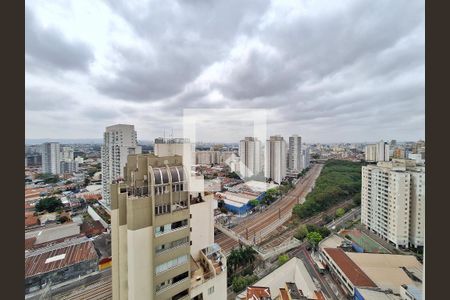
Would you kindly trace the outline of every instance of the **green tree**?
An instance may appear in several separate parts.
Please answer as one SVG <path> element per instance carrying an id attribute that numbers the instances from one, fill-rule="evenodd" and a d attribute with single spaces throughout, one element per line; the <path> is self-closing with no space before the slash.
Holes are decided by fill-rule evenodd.
<path id="1" fill-rule="evenodd" d="M 253 275 L 250 275 L 246 276 L 235 276 L 232 281 L 232 287 L 233 291 L 237 293 L 243 290 L 248 286 L 253 284 L 258 278 L 257 276 Z"/>
<path id="2" fill-rule="evenodd" d="M 345 209 L 343 208 L 338 208 L 336 211 L 336 217 L 338 217 L 338 218 L 343 216 L 345 213 Z"/>
<path id="3" fill-rule="evenodd" d="M 299 240 L 303 240 L 307 235 L 308 234 L 308 230 L 305 224 L 299 226 L 295 234 L 294 235 L 295 238 Z"/>
<path id="4" fill-rule="evenodd" d="M 259 201 L 256 199 L 252 199 L 254 200 L 251 200 L 247 203 L 250 205 L 254 207 L 258 206 L 259 205 Z"/>
<path id="5" fill-rule="evenodd" d="M 289 256 L 286 254 L 282 254 L 284 255 L 280 255 L 278 258 L 278 263 L 279 265 L 283 265 L 285 263 L 289 260 Z"/>
<path id="6" fill-rule="evenodd" d="M 63 207 L 64 206 L 60 199 L 58 199 L 55 197 L 47 197 L 39 200 L 39 202 L 35 205 L 35 209 L 37 212 L 46 211 L 52 213 L 50 212 L 54 212 L 58 209 Z"/>
<path id="7" fill-rule="evenodd" d="M 313 231 L 315 232 L 309 232 L 307 235 L 307 239 L 310 244 L 315 248 L 322 239 L 323 239 L 320 233 Z"/>

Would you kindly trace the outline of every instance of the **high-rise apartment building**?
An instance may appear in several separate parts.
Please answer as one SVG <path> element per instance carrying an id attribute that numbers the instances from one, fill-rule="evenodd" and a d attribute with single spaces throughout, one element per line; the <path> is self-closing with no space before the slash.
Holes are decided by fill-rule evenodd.
<path id="1" fill-rule="evenodd" d="M 219 163 L 219 159 L 220 153 L 219 151 L 196 151 L 195 154 L 196 159 L 195 163 L 197 164 L 204 165 L 208 165 L 215 164 Z"/>
<path id="2" fill-rule="evenodd" d="M 297 135 L 292 135 L 294 136 L 289 137 L 288 160 L 288 168 L 290 171 L 299 172 L 303 169 L 302 158 L 302 150 L 301 137 Z"/>
<path id="3" fill-rule="evenodd" d="M 74 159 L 74 152 L 73 148 L 68 146 L 63 146 L 65 147 L 61 147 L 61 160 L 64 161 L 73 161 Z"/>
<path id="4" fill-rule="evenodd" d="M 265 166 L 265 177 L 270 178 L 276 183 L 280 184 L 286 175 L 286 164 L 287 160 L 286 158 L 287 154 L 286 147 L 286 143 L 282 136 L 277 135 L 275 136 L 271 136 L 269 140 L 266 141 L 265 156 L 266 161 Z"/>
<path id="5" fill-rule="evenodd" d="M 137 143 L 137 134 L 134 129 L 134 125 L 117 124 L 107 127 L 104 133 L 104 139 L 101 151 L 102 165 L 102 196 L 108 206 L 111 206 L 110 184 L 124 176 L 124 168 L 127 161 L 127 156 L 130 154 L 141 154 L 141 148 Z"/>
<path id="6" fill-rule="evenodd" d="M 424 242 L 425 177 L 425 168 L 416 165 L 415 161 L 407 160 L 399 160 L 395 159 L 390 162 L 380 162 L 376 165 L 370 165 L 362 167 L 361 219 L 362 224 L 366 225 L 369 229 L 376 233 L 383 238 L 389 241 L 397 247 L 418 246 L 423 246 Z"/>
<path id="7" fill-rule="evenodd" d="M 308 168 L 310 165 L 310 148 L 308 147 L 303 147 L 302 151 L 301 160 L 301 168 L 304 169 Z"/>
<path id="8" fill-rule="evenodd" d="M 113 299 L 226 299 L 226 259 L 218 245 L 214 243 L 213 202 L 211 197 L 198 193 L 194 195 L 187 191 L 189 177 L 186 174 L 181 156 L 158 157 L 152 154 L 128 155 L 124 182 L 111 185 L 112 205 L 111 219 L 112 231 L 112 253 Z"/>
<path id="9" fill-rule="evenodd" d="M 263 149 L 261 143 L 257 138 L 253 137 L 246 137 L 240 141 L 239 147 L 240 167 L 240 171 L 241 177 L 245 178 L 254 176 L 259 175 L 263 172 Z"/>
<path id="10" fill-rule="evenodd" d="M 381 161 L 389 161 L 389 144 L 383 141 L 381 141 L 376 144 L 369 144 L 365 146 L 365 160 L 368 161 L 376 162 Z"/>
<path id="11" fill-rule="evenodd" d="M 399 147 L 398 147 L 393 150 L 393 158 L 398 159 L 403 159 L 407 158 L 405 156 L 405 150 L 403 148 Z"/>
<path id="12" fill-rule="evenodd" d="M 55 142 L 49 142 L 51 143 L 46 143 L 42 144 L 42 172 L 45 173 L 56 174 L 60 174 L 60 160 L 61 162 L 60 153 L 60 144 Z"/>

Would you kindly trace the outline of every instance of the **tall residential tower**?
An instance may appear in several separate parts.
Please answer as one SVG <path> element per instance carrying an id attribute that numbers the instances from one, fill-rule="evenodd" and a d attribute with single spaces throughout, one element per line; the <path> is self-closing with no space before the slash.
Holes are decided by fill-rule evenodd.
<path id="1" fill-rule="evenodd" d="M 134 125 L 117 124 L 106 128 L 103 145 L 101 150 L 102 166 L 102 196 L 108 206 L 111 206 L 110 185 L 116 180 L 124 177 L 124 168 L 127 161 L 127 156 L 130 154 L 141 154 L 141 147 L 137 145 L 137 134 L 134 129 Z"/>
<path id="2" fill-rule="evenodd" d="M 393 244 L 397 247 L 405 247 L 412 246 L 416 247 L 424 245 L 425 227 L 424 219 L 425 215 L 425 168 L 421 166 L 417 166 L 415 162 L 411 160 L 399 160 L 395 159 L 390 162 L 380 162 L 376 165 L 368 165 L 362 167 L 361 217 L 361 223 L 365 225 L 372 231 Z"/>
<path id="3" fill-rule="evenodd" d="M 226 269 L 226 259 L 218 245 L 214 243 L 213 197 L 202 193 L 191 193 L 187 191 L 189 176 L 186 176 L 181 155 L 158 157 L 152 154 L 140 154 L 138 155 L 129 155 L 125 175 L 125 182 L 111 185 L 112 205 L 111 219 L 112 237 L 112 276 L 114 300 L 133 299 L 205 299 L 226 299 L 227 280 Z"/>
<path id="4" fill-rule="evenodd" d="M 56 174 L 60 174 L 60 165 L 61 157 L 60 148 L 60 144 L 55 142 L 49 142 L 51 143 L 46 143 L 42 144 L 42 172 L 45 173 Z"/>
<path id="5" fill-rule="evenodd" d="M 269 140 L 266 141 L 265 156 L 266 161 L 265 168 L 265 177 L 270 178 L 279 185 L 286 175 L 286 166 L 287 160 L 286 158 L 287 154 L 286 147 L 286 143 L 282 136 L 277 135 L 275 136 L 271 136 Z"/>
<path id="6" fill-rule="evenodd" d="M 290 171 L 299 172 L 303 169 L 302 158 L 302 146 L 301 137 L 297 135 L 292 135 L 294 136 L 289 137 L 289 141 L 288 160 L 288 168 Z"/>
<path id="7" fill-rule="evenodd" d="M 240 141 L 239 148 L 239 154 L 241 163 L 240 166 L 240 172 L 241 176 L 245 178 L 253 176 L 258 175 L 263 172 L 263 158 L 262 154 L 263 149 L 261 143 L 257 138 L 253 137 L 245 137 L 245 139 Z"/>

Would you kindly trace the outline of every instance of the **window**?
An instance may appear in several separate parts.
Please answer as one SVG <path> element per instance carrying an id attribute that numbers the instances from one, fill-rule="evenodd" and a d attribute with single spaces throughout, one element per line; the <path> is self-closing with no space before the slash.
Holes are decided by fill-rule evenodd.
<path id="1" fill-rule="evenodd" d="M 214 294 L 214 286 L 213 286 L 208 289 L 208 293 L 210 296 L 213 292 Z"/>
<path id="2" fill-rule="evenodd" d="M 156 274 L 158 274 L 183 264 L 187 262 L 188 260 L 188 255 L 183 255 L 176 258 L 161 264 L 156 267 Z"/>

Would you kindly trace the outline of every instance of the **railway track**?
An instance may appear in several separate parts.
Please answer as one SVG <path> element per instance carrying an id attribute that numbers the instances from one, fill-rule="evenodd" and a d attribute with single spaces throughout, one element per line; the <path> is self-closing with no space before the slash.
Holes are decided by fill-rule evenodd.
<path id="1" fill-rule="evenodd" d="M 274 247 L 276 247 L 282 244 L 287 242 L 292 239 L 299 225 L 303 224 L 307 224 L 322 225 L 323 221 L 323 217 L 326 215 L 334 214 L 336 209 L 345 207 L 347 205 L 352 202 L 352 200 L 348 200 L 341 203 L 335 205 L 331 207 L 325 211 L 318 214 L 314 216 L 304 220 L 301 223 L 294 227 L 290 228 L 283 226 L 278 227 L 275 232 L 274 232 L 269 236 L 261 243 L 259 245 L 261 249 L 265 250 L 269 250 Z"/>
<path id="2" fill-rule="evenodd" d="M 236 234 L 245 238 L 250 241 L 254 239 L 261 239 L 261 232 L 269 227 L 284 215 L 292 213 L 292 208 L 309 193 L 313 186 L 315 181 L 319 175 L 323 165 L 314 165 L 304 178 L 302 178 L 290 192 L 285 196 L 271 205 L 264 211 L 252 215 L 237 225 L 232 229 Z M 215 241 L 222 247 L 222 251 L 227 255 L 234 247 L 238 246 L 238 242 L 222 233 L 220 233 L 215 236 Z"/>

